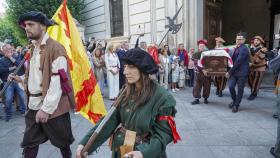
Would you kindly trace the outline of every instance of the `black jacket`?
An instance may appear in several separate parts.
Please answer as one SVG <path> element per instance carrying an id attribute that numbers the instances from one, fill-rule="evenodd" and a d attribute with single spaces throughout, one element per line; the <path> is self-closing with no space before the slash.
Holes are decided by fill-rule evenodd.
<path id="1" fill-rule="evenodd" d="M 0 79 L 4 82 L 6 82 L 9 75 L 10 74 L 14 72 L 14 69 L 12 70 L 9 69 L 14 66 L 18 67 L 17 66 L 19 65 L 22 58 L 21 56 L 13 55 L 13 58 L 16 59 L 15 63 L 12 63 L 12 62 L 9 58 L 5 57 L 0 58 Z M 21 69 L 17 75 L 21 76 L 22 75 L 24 74 L 24 68 L 21 68 Z"/>

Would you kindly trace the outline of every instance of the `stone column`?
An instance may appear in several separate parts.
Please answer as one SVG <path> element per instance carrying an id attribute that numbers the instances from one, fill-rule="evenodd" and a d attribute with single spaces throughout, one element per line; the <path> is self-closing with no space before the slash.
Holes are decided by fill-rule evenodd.
<path id="1" fill-rule="evenodd" d="M 111 38 L 111 30 L 110 15 L 110 4 L 109 0 L 104 0 L 105 15 L 105 19 L 106 31 L 106 36 L 105 34 L 106 39 L 107 39 Z"/>
<path id="2" fill-rule="evenodd" d="M 155 43 L 156 41 L 156 35 L 157 37 L 156 31 L 157 33 L 156 24 L 156 0 L 152 0 L 150 1 L 151 5 L 150 3 L 151 7 L 151 12 L 150 10 L 151 16 L 151 43 Z"/>
<path id="3" fill-rule="evenodd" d="M 129 37 L 130 36 L 129 21 L 129 7 L 128 0 L 123 0 L 123 18 L 124 32 L 123 36 L 125 37 Z"/>
<path id="4" fill-rule="evenodd" d="M 189 22 L 188 20 L 189 26 L 189 47 L 196 47 L 196 43 L 198 39 L 202 39 L 203 37 L 203 30 L 204 6 L 204 1 L 202 0 L 189 0 L 189 8 L 187 5 L 187 7 L 189 10 Z"/>
<path id="5" fill-rule="evenodd" d="M 190 33 L 189 29 L 190 25 L 189 19 L 190 19 L 189 17 L 190 13 L 189 15 L 190 11 L 189 13 L 190 9 L 189 11 L 190 2 L 189 0 L 185 0 L 184 2 L 183 0 L 183 6 L 182 10 L 183 18 L 183 23 L 182 28 L 183 26 L 182 30 L 183 28 L 183 41 L 185 45 L 185 48 L 188 50 L 190 47 L 190 36 L 189 38 Z"/>

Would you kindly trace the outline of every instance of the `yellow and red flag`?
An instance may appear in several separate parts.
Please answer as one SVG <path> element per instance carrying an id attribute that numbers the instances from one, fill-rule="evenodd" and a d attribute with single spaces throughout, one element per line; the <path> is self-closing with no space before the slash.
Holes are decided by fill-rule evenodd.
<path id="1" fill-rule="evenodd" d="M 98 120 L 106 114 L 106 110 L 102 96 L 98 85 L 93 72 L 90 65 L 88 58 L 79 33 L 73 18 L 67 6 L 67 0 L 64 0 L 63 4 L 57 10 L 52 19 L 56 21 L 58 25 L 53 26 L 48 29 L 48 33 L 52 38 L 56 40 L 64 46 L 67 52 L 68 57 L 68 61 L 75 95 L 76 106 L 76 110 L 83 116 L 91 122 L 95 124 Z"/>

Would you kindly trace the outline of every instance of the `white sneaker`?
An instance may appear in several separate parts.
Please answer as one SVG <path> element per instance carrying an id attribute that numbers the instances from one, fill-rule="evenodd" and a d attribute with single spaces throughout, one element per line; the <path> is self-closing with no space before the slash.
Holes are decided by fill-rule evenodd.
<path id="1" fill-rule="evenodd" d="M 171 91 L 175 93 L 176 92 L 175 89 L 171 89 L 173 90 Z"/>
<path id="2" fill-rule="evenodd" d="M 180 89 L 176 88 L 175 89 L 176 91 L 180 91 Z"/>

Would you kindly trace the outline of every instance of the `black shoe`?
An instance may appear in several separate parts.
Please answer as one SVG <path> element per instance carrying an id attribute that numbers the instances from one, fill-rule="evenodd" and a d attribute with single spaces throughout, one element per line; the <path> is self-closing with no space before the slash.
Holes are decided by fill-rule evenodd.
<path id="1" fill-rule="evenodd" d="M 278 119 L 279 115 L 278 117 L 278 114 L 273 114 L 273 118 Z"/>
<path id="2" fill-rule="evenodd" d="M 256 95 L 252 94 L 246 99 L 249 100 L 254 100 L 256 97 Z"/>
<path id="3" fill-rule="evenodd" d="M 234 102 L 232 102 L 227 106 L 231 109 L 232 109 L 234 104 Z"/>
<path id="4" fill-rule="evenodd" d="M 204 104 L 208 104 L 209 103 L 207 98 L 204 99 Z"/>
<path id="5" fill-rule="evenodd" d="M 234 113 L 238 112 L 238 108 L 240 107 L 236 106 L 233 106 L 232 109 L 233 114 Z"/>
<path id="6" fill-rule="evenodd" d="M 216 95 L 219 95 L 219 92 L 217 88 L 216 93 Z"/>
<path id="7" fill-rule="evenodd" d="M 223 97 L 223 95 L 222 91 L 220 92 L 219 93 L 218 97 Z"/>
<path id="8" fill-rule="evenodd" d="M 200 99 L 196 99 L 192 102 L 190 103 L 193 105 L 195 105 L 200 103 L 199 100 Z"/>
<path id="9" fill-rule="evenodd" d="M 276 149 L 273 147 L 270 149 L 271 156 L 272 155 L 276 158 L 276 155 L 274 150 Z"/>

